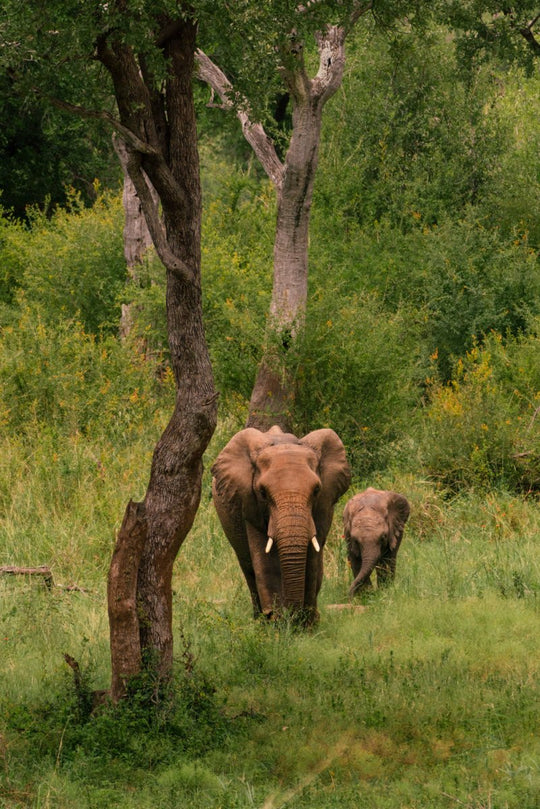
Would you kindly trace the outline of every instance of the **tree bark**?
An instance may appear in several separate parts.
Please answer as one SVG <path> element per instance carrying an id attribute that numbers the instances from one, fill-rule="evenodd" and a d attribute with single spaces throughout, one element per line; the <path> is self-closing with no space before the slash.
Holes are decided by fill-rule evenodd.
<path id="1" fill-rule="evenodd" d="M 109 34 L 97 41 L 97 57 L 112 76 L 120 118 L 118 129 L 127 145 L 127 170 L 137 192 L 153 242 L 167 273 L 167 320 L 171 362 L 176 384 L 175 410 L 154 451 L 149 483 L 143 503 L 128 503 L 109 572 L 109 608 L 112 672 L 111 695 L 114 702 L 125 696 L 128 680 L 144 666 L 156 676 L 156 687 L 170 676 L 173 659 L 172 613 L 172 567 L 180 547 L 192 525 L 201 496 L 202 457 L 215 428 L 217 416 L 217 398 L 203 326 L 200 275 L 201 197 L 196 127 L 192 89 L 196 26 L 192 19 L 161 20 L 161 34 L 156 35 L 169 69 L 164 87 L 155 82 L 142 57 L 138 57 L 129 45 Z M 157 193 L 161 207 L 161 216 L 153 190 Z"/>
<path id="2" fill-rule="evenodd" d="M 111 695 L 114 702 L 126 693 L 130 679 L 139 673 L 141 666 L 141 646 L 139 636 L 139 620 L 136 601 L 138 570 L 147 535 L 144 510 L 140 504 L 129 501 L 118 536 L 109 570 L 107 591 L 112 669 Z"/>
<path id="3" fill-rule="evenodd" d="M 140 201 L 137 195 L 135 187 L 129 175 L 128 168 L 129 153 L 126 143 L 115 133 L 113 137 L 113 144 L 121 166 L 124 178 L 123 193 L 123 204 L 125 220 L 123 234 L 124 255 L 129 275 L 133 280 L 137 280 L 137 267 L 141 264 L 145 253 L 152 244 L 152 239 L 148 229 Z M 158 205 L 158 199 L 155 190 L 151 188 L 154 204 Z"/>
<path id="4" fill-rule="evenodd" d="M 285 431 L 292 431 L 295 382 L 287 362 L 287 355 L 303 323 L 308 293 L 308 257 L 310 212 L 317 166 L 324 105 L 341 85 L 345 61 L 345 38 L 357 19 L 371 7 L 371 2 L 363 5 L 356 4 L 346 25 L 330 25 L 316 35 L 319 63 L 317 75 L 310 79 L 303 61 L 303 48 L 291 36 L 283 50 L 282 78 L 292 101 L 292 134 L 284 162 L 279 161 L 273 144 L 261 125 L 253 123 L 246 111 L 249 107 L 245 100 L 235 106 L 234 88 L 219 68 L 201 51 L 196 53 L 199 75 L 217 92 L 226 108 L 235 108 L 245 136 L 275 187 L 278 205 L 273 258 L 273 286 L 265 345 L 251 396 L 247 425 L 265 431 L 276 423 Z M 306 8 L 298 6 L 299 13 L 305 13 Z"/>
<path id="5" fill-rule="evenodd" d="M 123 193 L 124 224 L 123 235 L 124 257 L 125 257 L 128 277 L 128 283 L 137 283 L 139 279 L 138 271 L 145 253 L 152 244 L 152 239 L 148 229 L 140 201 L 128 171 L 129 152 L 127 146 L 120 136 L 115 133 L 113 137 L 113 144 L 123 171 L 124 178 Z M 133 319 L 132 304 L 123 303 L 121 307 L 121 315 L 119 333 L 122 339 L 128 338 L 133 326 Z M 158 199 L 155 190 L 151 188 L 151 193 L 154 199 L 154 204 L 158 205 Z"/>

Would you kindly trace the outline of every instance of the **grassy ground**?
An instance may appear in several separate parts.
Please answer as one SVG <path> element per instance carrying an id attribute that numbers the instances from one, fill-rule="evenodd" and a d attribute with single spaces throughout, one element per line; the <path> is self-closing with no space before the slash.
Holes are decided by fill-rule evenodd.
<path id="1" fill-rule="evenodd" d="M 372 595 L 358 610 L 343 609 L 350 577 L 341 536 L 341 502 L 325 553 L 326 575 L 321 594 L 321 624 L 305 634 L 252 621 L 247 591 L 232 553 L 222 535 L 210 501 L 208 476 L 194 530 L 180 551 L 175 570 L 176 682 L 173 696 L 151 713 L 142 705 L 89 718 L 89 706 L 77 701 L 63 653 L 70 653 L 82 666 L 84 690 L 107 688 L 109 675 L 105 579 L 114 537 L 128 497 L 143 495 L 151 442 L 112 447 L 105 442 L 77 439 L 59 446 L 43 437 L 31 447 L 17 439 L 5 440 L 0 452 L 0 564 L 51 564 L 56 586 L 49 592 L 39 579 L 0 577 L 0 807 L 192 807 L 196 809 L 374 807 L 378 809 L 447 809 L 537 809 L 540 805 L 540 743 L 538 732 L 540 649 L 540 513 L 536 502 L 500 493 L 446 498 L 425 482 L 404 474 L 368 482 L 403 490 L 413 505 L 399 560 L 395 587 Z M 210 460 L 225 439 L 217 434 L 209 454 Z"/>

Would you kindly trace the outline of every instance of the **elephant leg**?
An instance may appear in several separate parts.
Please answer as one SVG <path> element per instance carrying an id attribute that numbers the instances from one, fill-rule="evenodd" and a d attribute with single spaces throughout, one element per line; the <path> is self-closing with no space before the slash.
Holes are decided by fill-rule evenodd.
<path id="1" fill-rule="evenodd" d="M 306 626 L 312 626 L 318 622 L 320 615 L 317 608 L 317 601 L 323 578 L 323 551 L 316 552 L 314 548 L 310 546 L 307 552 L 306 575 L 304 602 L 304 607 L 302 611 L 301 623 Z"/>
<path id="2" fill-rule="evenodd" d="M 254 619 L 255 618 L 259 617 L 263 611 L 261 605 L 257 589 L 255 577 L 253 569 L 249 570 L 242 568 L 250 593 L 252 603 Z"/>
<path id="3" fill-rule="evenodd" d="M 249 589 L 255 618 L 259 616 L 262 611 L 261 603 L 258 595 L 255 571 L 252 562 L 246 526 L 239 504 L 226 502 L 218 495 L 214 480 L 213 487 L 213 497 L 215 508 L 226 536 L 234 551 Z"/>
<path id="4" fill-rule="evenodd" d="M 380 564 L 376 566 L 377 583 L 378 587 L 384 587 L 391 583 L 395 577 L 396 561 L 396 554 L 390 553 L 382 557 Z"/>
<path id="5" fill-rule="evenodd" d="M 281 575 L 278 551 L 276 546 L 272 547 L 269 553 L 266 553 L 267 536 L 248 523 L 246 528 L 250 554 L 250 561 L 253 573 L 254 593 L 260 606 L 260 612 L 270 618 L 281 605 Z"/>

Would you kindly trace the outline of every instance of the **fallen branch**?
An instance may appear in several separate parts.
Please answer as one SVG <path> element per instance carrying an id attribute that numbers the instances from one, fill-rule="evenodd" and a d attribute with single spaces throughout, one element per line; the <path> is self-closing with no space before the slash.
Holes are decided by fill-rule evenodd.
<path id="1" fill-rule="evenodd" d="M 326 609 L 339 611 L 346 610 L 352 612 L 363 612 L 368 608 L 364 605 L 355 604 L 349 603 L 341 603 L 339 604 L 332 604 L 326 605 Z"/>
<path id="2" fill-rule="evenodd" d="M 90 591 L 76 584 L 55 584 L 51 569 L 47 566 L 28 567 L 10 566 L 0 566 L 0 575 L 4 574 L 9 575 L 38 575 L 42 576 L 47 589 L 52 590 L 52 588 L 64 590 L 68 592 L 74 592 L 89 593 Z"/>
<path id="3" fill-rule="evenodd" d="M 42 576 L 45 584 L 50 591 L 54 585 L 54 582 L 51 569 L 47 566 L 29 567 L 7 566 L 0 566 L 0 574 L 13 575 L 38 575 Z"/>

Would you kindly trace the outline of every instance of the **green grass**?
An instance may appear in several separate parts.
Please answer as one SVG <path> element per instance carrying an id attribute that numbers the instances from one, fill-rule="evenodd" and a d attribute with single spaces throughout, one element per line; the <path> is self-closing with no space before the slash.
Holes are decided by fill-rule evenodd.
<path id="1" fill-rule="evenodd" d="M 1 452 L 1 564 L 51 564 L 56 585 L 78 584 L 80 592 L 57 586 L 49 592 L 38 578 L 0 578 L 0 807 L 99 808 L 192 807 L 196 809 L 374 807 L 378 809 L 537 809 L 540 790 L 538 719 L 540 662 L 539 511 L 536 502 L 502 493 L 482 495 L 472 492 L 450 499 L 425 482 L 405 474 L 369 481 L 401 490 L 411 498 L 412 512 L 400 553 L 395 586 L 370 596 L 362 610 L 334 609 L 345 602 L 350 576 L 342 538 L 340 502 L 325 555 L 326 573 L 320 600 L 321 622 L 309 634 L 252 621 L 248 594 L 233 554 L 220 529 L 210 499 L 210 480 L 206 471 L 201 509 L 176 562 L 174 581 L 176 680 L 174 690 L 158 709 L 149 712 L 143 704 L 93 715 L 75 698 L 71 674 L 62 657 L 66 651 L 80 662 L 88 691 L 108 686 L 109 670 L 105 580 L 114 534 L 129 496 L 142 496 L 151 447 L 142 438 L 124 446 L 80 438 L 53 448 L 49 441 L 4 439 Z M 221 427 L 209 450 L 209 462 L 226 438 Z M 195 660 L 192 674 L 184 670 L 185 653 Z"/>

